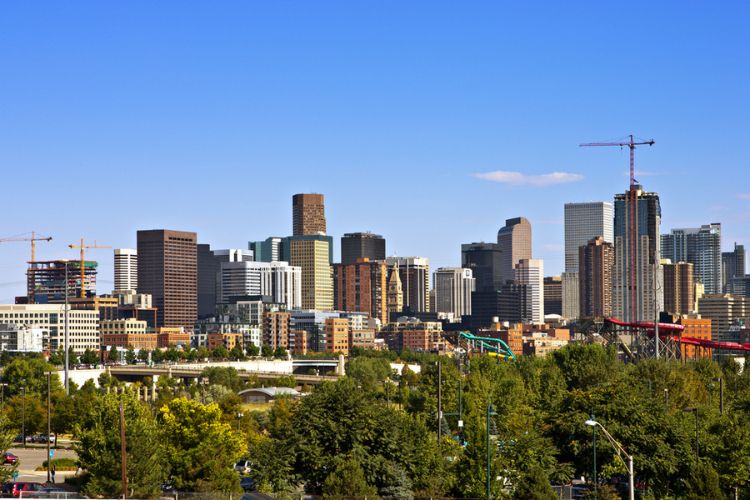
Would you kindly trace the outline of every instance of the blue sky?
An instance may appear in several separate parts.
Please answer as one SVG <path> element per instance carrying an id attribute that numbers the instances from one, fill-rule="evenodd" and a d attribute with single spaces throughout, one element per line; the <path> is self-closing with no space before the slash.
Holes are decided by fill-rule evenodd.
<path id="1" fill-rule="evenodd" d="M 577 147 L 578 143 L 622 138 L 629 134 L 657 140 L 654 147 L 637 151 L 638 180 L 661 195 L 665 229 L 721 221 L 726 249 L 735 240 L 750 244 L 747 144 L 750 133 L 749 3 L 745 2 L 632 2 L 626 5 L 593 2 L 399 1 L 369 2 L 20 2 L 3 4 L 0 20 L 0 164 L 5 188 L 0 237 L 33 231 L 53 235 L 53 242 L 40 244 L 39 258 L 76 258 L 66 246 L 82 236 L 115 247 L 135 246 L 135 230 L 163 227 L 198 231 L 200 241 L 219 248 L 245 247 L 248 240 L 291 233 L 291 194 L 320 191 L 326 195 L 329 233 L 337 239 L 345 232 L 369 230 L 386 235 L 389 254 L 429 256 L 434 267 L 460 264 L 460 243 L 492 240 L 506 218 L 523 215 L 533 223 L 534 255 L 544 259 L 548 275 L 563 268 L 563 203 L 571 201 L 608 200 L 627 187 L 627 150 Z M 26 244 L 0 244 L 0 303 L 24 292 Z M 100 293 L 111 289 L 112 257 L 108 249 L 90 253 L 101 262 Z M 497 171 L 517 173 L 493 175 L 503 183 L 474 175 Z"/>

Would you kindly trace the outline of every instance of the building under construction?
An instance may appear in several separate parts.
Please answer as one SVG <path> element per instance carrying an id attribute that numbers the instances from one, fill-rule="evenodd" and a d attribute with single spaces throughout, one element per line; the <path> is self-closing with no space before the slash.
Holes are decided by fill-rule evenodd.
<path id="1" fill-rule="evenodd" d="M 69 299 L 94 297 L 96 293 L 96 280 L 98 263 L 94 261 L 83 261 L 83 274 L 81 270 L 81 261 L 53 260 L 55 261 L 41 261 L 31 262 L 27 272 L 27 303 L 32 304 L 64 303 L 66 292 L 66 265 L 67 267 L 67 295 Z"/>

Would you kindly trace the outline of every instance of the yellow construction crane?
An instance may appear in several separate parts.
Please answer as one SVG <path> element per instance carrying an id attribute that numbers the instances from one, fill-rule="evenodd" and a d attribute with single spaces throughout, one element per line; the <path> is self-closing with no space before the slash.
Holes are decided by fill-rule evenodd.
<path id="1" fill-rule="evenodd" d="M 0 243 L 8 242 L 31 241 L 31 262 L 36 261 L 36 241 L 46 241 L 48 242 L 52 240 L 52 237 L 37 236 L 35 232 L 31 232 L 31 237 L 25 236 L 21 236 L 2 238 L 0 239 Z"/>
<path id="2" fill-rule="evenodd" d="M 93 245 L 86 245 L 82 237 L 79 244 L 71 244 L 67 246 L 72 249 L 80 249 L 80 271 L 81 275 L 80 282 L 80 298 L 85 298 L 85 249 L 96 249 L 113 248 L 110 246 L 98 246 L 95 240 Z"/>

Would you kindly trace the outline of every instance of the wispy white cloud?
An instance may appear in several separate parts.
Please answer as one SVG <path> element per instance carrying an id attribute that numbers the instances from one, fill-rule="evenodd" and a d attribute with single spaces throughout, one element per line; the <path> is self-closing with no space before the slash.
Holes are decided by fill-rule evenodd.
<path id="1" fill-rule="evenodd" d="M 565 172 L 554 172 L 546 174 L 534 175 L 530 175 L 519 172 L 498 170 L 489 172 L 477 173 L 472 174 L 473 177 L 484 180 L 505 184 L 520 186 L 524 185 L 538 187 L 578 182 L 584 179 L 583 175 Z"/>
<path id="2" fill-rule="evenodd" d="M 741 200 L 750 200 L 750 193 L 746 192 L 744 193 L 738 193 L 735 197 Z"/>

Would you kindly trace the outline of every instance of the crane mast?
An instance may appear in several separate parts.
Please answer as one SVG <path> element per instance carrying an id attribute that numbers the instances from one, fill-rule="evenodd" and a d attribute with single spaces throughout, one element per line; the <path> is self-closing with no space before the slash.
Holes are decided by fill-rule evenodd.
<path id="1" fill-rule="evenodd" d="M 80 298 L 85 298 L 85 289 L 86 291 L 85 282 L 85 249 L 98 249 L 111 248 L 111 246 L 103 246 L 97 245 L 95 240 L 93 245 L 86 245 L 82 237 L 79 244 L 72 244 L 68 245 L 69 248 L 74 249 L 80 249 Z"/>
<path id="2" fill-rule="evenodd" d="M 628 210 L 628 264 L 629 278 L 628 289 L 630 301 L 630 321 L 638 321 L 637 283 L 638 254 L 638 232 L 637 228 L 638 212 L 637 206 L 638 194 L 635 177 L 635 150 L 637 146 L 646 145 L 651 146 L 656 143 L 653 139 L 642 141 L 636 141 L 631 133 L 627 141 L 611 142 L 603 142 L 585 143 L 578 145 L 581 147 L 628 147 L 630 160 L 630 188 L 628 194 L 629 205 Z"/>

